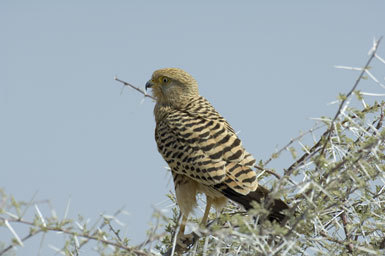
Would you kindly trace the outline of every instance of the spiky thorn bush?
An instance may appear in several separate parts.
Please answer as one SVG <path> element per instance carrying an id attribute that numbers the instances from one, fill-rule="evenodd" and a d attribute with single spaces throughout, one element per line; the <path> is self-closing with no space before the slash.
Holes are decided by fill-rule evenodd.
<path id="1" fill-rule="evenodd" d="M 256 205 L 254 211 L 246 214 L 233 205 L 225 209 L 224 213 L 204 230 L 198 228 L 198 224 L 192 227 L 196 240 L 185 254 L 190 255 L 337 255 L 349 254 L 358 255 L 366 254 L 381 255 L 385 254 L 385 162 L 384 149 L 385 131 L 383 124 L 385 103 L 373 101 L 369 96 L 385 96 L 384 94 L 367 93 L 358 90 L 358 85 L 364 80 L 378 84 L 381 90 L 385 88 L 373 74 L 370 65 L 373 60 L 379 61 L 382 74 L 385 62 L 377 54 L 377 48 L 380 40 L 375 41 L 369 53 L 369 59 L 363 68 L 339 67 L 360 72 L 351 90 L 346 94 L 341 94 L 335 103 L 339 105 L 336 114 L 330 118 L 326 117 L 318 118 L 319 123 L 314 128 L 292 140 L 283 148 L 274 153 L 271 158 L 264 162 L 261 161 L 257 168 L 277 177 L 276 181 L 271 182 L 273 197 L 285 197 L 293 208 L 287 213 L 288 217 L 284 224 L 271 223 L 265 219 L 267 214 L 263 207 Z M 267 165 L 287 150 L 295 160 L 280 176 L 273 170 L 268 170 Z M 172 233 L 167 241 L 162 243 L 162 255 L 169 255 L 182 250 L 172 241 Z M 302 155 L 297 158 L 297 151 L 303 151 Z M 312 141 L 306 137 L 313 137 Z"/>
<path id="2" fill-rule="evenodd" d="M 261 172 L 262 181 L 272 188 L 272 198 L 266 198 L 266 205 L 274 197 L 283 197 L 293 207 L 287 213 L 287 218 L 282 224 L 272 223 L 266 220 L 267 212 L 262 205 L 255 205 L 255 209 L 247 213 L 231 202 L 218 217 L 211 212 L 211 221 L 205 229 L 199 228 L 199 220 L 191 218 L 189 227 L 196 239 L 184 253 L 188 255 L 385 255 L 385 130 L 383 125 L 385 102 L 371 100 L 379 96 L 383 98 L 385 94 L 363 92 L 371 82 L 375 84 L 383 91 L 385 87 L 376 77 L 384 75 L 385 62 L 376 52 L 381 39 L 376 41 L 369 53 L 369 58 L 364 68 L 338 67 L 359 72 L 356 82 L 348 93 L 339 95 L 336 103 L 338 107 L 335 116 L 318 118 L 315 127 L 299 135 L 265 161 L 260 161 L 257 167 Z M 41 202 L 19 202 L 2 192 L 0 208 L 0 229 L 8 229 L 12 242 L 0 244 L 0 255 L 11 254 L 27 240 L 40 234 L 59 232 L 66 238 L 62 247 L 54 249 L 65 255 L 81 255 L 82 247 L 94 241 L 93 246 L 99 255 L 174 255 L 182 251 L 175 242 L 180 215 L 172 194 L 168 195 L 173 207 L 155 211 L 153 224 L 149 229 L 147 239 L 137 246 L 129 245 L 129 239 L 122 237 L 116 226 L 121 210 L 111 216 L 104 215 L 91 226 L 82 217 L 77 220 L 65 218 L 59 219 L 53 210 L 49 215 L 43 215 L 39 208 Z M 294 162 L 281 172 L 269 169 L 269 164 L 286 152 L 293 156 Z M 22 237 L 13 227 L 16 223 L 30 228 Z M 34 217 L 27 221 L 26 212 L 33 212 Z M 268 174 L 276 180 L 269 179 L 263 174 Z M 133 86 L 116 78 L 116 80 L 129 86 Z M 376 71 L 370 65 L 376 65 Z"/>

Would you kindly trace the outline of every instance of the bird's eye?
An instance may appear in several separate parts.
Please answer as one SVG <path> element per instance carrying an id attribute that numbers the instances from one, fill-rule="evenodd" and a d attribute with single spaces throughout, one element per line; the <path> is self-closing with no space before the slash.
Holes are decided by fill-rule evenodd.
<path id="1" fill-rule="evenodd" d="M 169 80 L 165 77 L 163 77 L 162 81 L 164 82 L 162 83 L 167 83 L 168 81 Z"/>

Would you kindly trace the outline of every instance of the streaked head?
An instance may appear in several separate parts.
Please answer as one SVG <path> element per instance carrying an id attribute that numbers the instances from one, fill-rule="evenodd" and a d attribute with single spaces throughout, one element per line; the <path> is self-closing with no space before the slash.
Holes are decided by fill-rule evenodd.
<path id="1" fill-rule="evenodd" d="M 181 69 L 177 68 L 164 68 L 155 71 L 152 75 L 152 78 L 146 84 L 146 91 L 148 88 L 152 88 L 154 97 L 156 98 L 157 103 L 165 104 L 169 104 L 177 107 L 181 107 L 186 104 L 188 104 L 188 101 L 194 98 L 199 96 L 198 86 L 196 80 L 189 74 Z"/>

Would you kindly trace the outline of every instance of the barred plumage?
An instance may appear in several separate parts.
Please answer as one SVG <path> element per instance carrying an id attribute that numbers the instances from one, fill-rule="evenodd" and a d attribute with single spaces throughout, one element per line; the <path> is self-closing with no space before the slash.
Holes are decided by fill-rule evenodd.
<path id="1" fill-rule="evenodd" d="M 151 80 L 147 82 L 146 88 L 151 87 L 156 100 L 154 111 L 156 122 L 155 137 L 159 151 L 171 169 L 174 179 L 177 202 L 186 220 L 188 215 L 196 205 L 196 193 L 205 193 L 207 197 L 207 205 L 203 221 L 205 222 L 212 203 L 217 209 L 223 207 L 228 198 L 240 203 L 248 209 L 252 200 L 260 202 L 266 195 L 268 191 L 262 187 L 259 187 L 255 171 L 252 169 L 256 161 L 244 148 L 241 142 L 229 124 L 212 106 L 206 99 L 199 95 L 198 86 L 194 78 L 184 71 L 176 68 L 168 68 L 155 71 Z M 271 210 L 277 213 L 281 210 L 287 208 L 286 203 L 276 199 Z"/>
<path id="2" fill-rule="evenodd" d="M 251 169 L 255 162 L 255 160 L 243 147 L 233 130 L 228 124 L 203 97 L 198 97 L 182 109 L 176 109 L 170 108 L 167 116 L 157 122 L 155 133 L 155 138 L 158 145 L 158 149 L 170 167 L 172 171 L 178 174 L 186 176 L 204 185 L 215 185 L 223 182 L 240 194 L 245 195 L 256 189 L 258 185 L 255 172 Z"/>

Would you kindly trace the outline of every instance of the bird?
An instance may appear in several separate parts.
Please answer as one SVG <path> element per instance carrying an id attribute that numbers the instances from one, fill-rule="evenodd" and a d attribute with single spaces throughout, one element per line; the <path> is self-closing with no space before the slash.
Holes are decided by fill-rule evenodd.
<path id="1" fill-rule="evenodd" d="M 257 174 L 253 167 L 256 161 L 254 157 L 246 151 L 236 133 L 225 118 L 221 116 L 209 102 L 199 94 L 197 81 L 187 72 L 179 68 L 164 68 L 154 71 L 150 79 L 145 85 L 146 92 L 150 87 L 155 101 L 154 113 L 156 125 L 155 130 L 155 139 L 158 150 L 171 169 L 175 189 L 176 201 L 182 214 L 182 219 L 179 230 L 178 237 L 183 237 L 189 215 L 197 205 L 196 195 L 201 193 L 206 195 L 206 206 L 200 225 L 206 225 L 209 213 L 212 206 L 219 212 L 225 206 L 229 199 L 241 205 L 247 210 L 253 208 L 252 202 L 262 203 L 269 193 L 268 189 L 258 184 Z M 282 211 L 290 208 L 285 202 L 279 199 L 271 199 L 268 208 L 269 212 L 268 220 L 281 222 L 285 216 Z"/>

